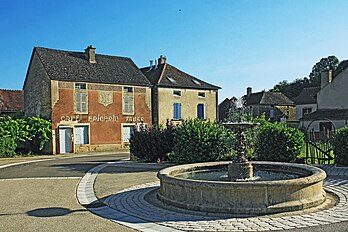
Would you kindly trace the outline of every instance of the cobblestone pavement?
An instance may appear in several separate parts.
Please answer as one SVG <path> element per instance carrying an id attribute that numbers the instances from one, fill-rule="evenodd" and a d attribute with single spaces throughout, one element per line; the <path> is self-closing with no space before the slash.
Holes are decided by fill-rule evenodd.
<path id="1" fill-rule="evenodd" d="M 201 215 L 169 210 L 151 203 L 145 199 L 150 192 L 158 188 L 159 181 L 134 186 L 123 190 L 102 200 L 106 205 L 97 204 L 99 201 L 94 194 L 93 185 L 98 172 L 109 165 L 130 165 L 120 162 L 100 165 L 90 170 L 82 179 L 78 188 L 77 196 L 81 204 L 87 206 L 89 210 L 96 214 L 132 228 L 142 231 L 261 231 L 278 230 L 297 229 L 348 221 L 348 180 L 328 178 L 325 182 L 325 190 L 335 193 L 339 198 L 339 203 L 332 208 L 312 213 L 289 216 L 270 216 L 237 218 L 225 217 L 209 214 Z M 337 168 L 329 166 L 324 166 L 329 175 L 340 176 L 345 177 L 348 173 L 348 168 Z"/>

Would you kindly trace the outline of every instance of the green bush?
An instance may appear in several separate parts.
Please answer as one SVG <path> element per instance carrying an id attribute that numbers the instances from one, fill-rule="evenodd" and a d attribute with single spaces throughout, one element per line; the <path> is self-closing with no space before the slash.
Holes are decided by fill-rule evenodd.
<path id="1" fill-rule="evenodd" d="M 336 163 L 341 165 L 348 166 L 348 127 L 338 129 L 331 140 L 335 157 L 335 161 Z"/>
<path id="2" fill-rule="evenodd" d="M 255 150 L 255 155 L 257 160 L 273 161 L 284 162 L 291 162 L 295 161 L 296 157 L 300 155 L 302 147 L 304 143 L 304 134 L 299 130 L 295 128 L 287 127 L 285 123 L 270 123 L 268 122 L 263 124 L 258 128 L 256 133 Z"/>
<path id="3" fill-rule="evenodd" d="M 175 129 L 171 124 L 167 124 L 167 128 L 161 128 L 153 127 L 148 129 L 146 128 L 139 131 L 135 130 L 130 139 L 130 152 L 139 159 L 142 159 L 146 161 L 153 162 L 166 160 L 168 153 L 172 152 L 173 146 L 173 136 L 174 138 L 173 132 Z"/>
<path id="4" fill-rule="evenodd" d="M 223 159 L 231 152 L 235 142 L 235 137 L 233 133 L 222 126 L 215 123 L 203 121 L 199 119 L 187 119 L 176 130 L 174 134 L 174 143 L 173 152 L 170 156 L 171 160 L 179 164 L 187 163 L 215 161 Z"/>
<path id="5" fill-rule="evenodd" d="M 13 138 L 9 137 L 0 137 L 0 156 L 1 158 L 8 157 L 14 157 L 16 154 L 15 150 L 17 146 L 15 140 Z"/>
<path id="6" fill-rule="evenodd" d="M 49 136 L 51 132 L 51 122 L 47 120 L 43 119 L 39 117 L 31 117 L 15 118 L 8 117 L 0 119 L 0 136 L 1 140 L 0 145 L 0 157 L 12 157 L 15 155 L 18 144 L 21 143 L 34 140 L 38 141 L 38 146 L 37 150 L 42 150 L 45 143 L 49 140 Z"/>

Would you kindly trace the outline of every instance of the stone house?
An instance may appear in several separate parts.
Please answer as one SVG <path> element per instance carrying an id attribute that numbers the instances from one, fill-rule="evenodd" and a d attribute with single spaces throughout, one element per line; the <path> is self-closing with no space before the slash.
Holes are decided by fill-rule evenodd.
<path id="1" fill-rule="evenodd" d="M 311 127 L 314 131 L 331 130 L 335 127 L 336 129 L 344 127 L 348 125 L 348 90 L 347 92 L 348 84 L 348 61 L 343 61 L 335 71 L 326 71 L 321 73 L 321 83 L 320 90 L 316 93 L 317 106 L 317 110 L 303 116 L 300 120 L 302 126 L 306 128 L 311 123 Z"/>
<path id="2" fill-rule="evenodd" d="M 16 115 L 14 114 L 20 113 L 24 111 L 24 91 L 20 90 L 8 90 L 0 89 L 0 117 L 7 116 Z"/>
<path id="3" fill-rule="evenodd" d="M 152 90 L 152 123 L 158 125 L 164 125 L 169 121 L 174 123 L 178 123 L 182 120 L 189 118 L 199 118 L 212 121 L 217 120 L 218 114 L 217 108 L 218 104 L 218 91 L 220 87 L 210 84 L 184 72 L 169 64 L 164 56 L 162 56 L 153 64 L 150 60 L 150 66 L 141 68 L 141 70 L 151 83 L 153 85 Z"/>
<path id="4" fill-rule="evenodd" d="M 259 117 L 263 114 L 272 121 L 294 121 L 296 118 L 295 110 L 295 106 L 294 102 L 287 97 L 287 96 L 280 92 L 274 92 L 264 91 L 252 93 L 252 88 L 248 86 L 247 90 L 247 94 L 243 96 L 244 102 L 244 107 L 249 111 L 251 116 L 255 117 Z"/>
<path id="5" fill-rule="evenodd" d="M 316 96 L 318 92 L 320 89 L 320 87 L 307 87 L 309 88 L 304 88 L 301 92 L 294 100 L 294 101 L 296 105 L 296 120 L 300 120 L 304 115 L 311 113 L 317 110 L 317 101 Z"/>
<path id="6" fill-rule="evenodd" d="M 34 47 L 23 87 L 24 91 L 24 100 L 25 116 L 39 115 L 52 121 L 52 141 L 45 147 L 45 152 L 53 154 L 95 151 L 107 151 L 127 147 L 130 135 L 135 127 L 151 125 L 151 84 L 130 58 L 97 54 L 92 46 L 88 46 L 84 52 L 74 52 Z"/>

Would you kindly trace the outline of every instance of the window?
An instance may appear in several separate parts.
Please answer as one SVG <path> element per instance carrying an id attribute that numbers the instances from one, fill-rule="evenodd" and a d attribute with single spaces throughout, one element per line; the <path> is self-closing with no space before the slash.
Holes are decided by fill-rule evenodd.
<path id="1" fill-rule="evenodd" d="M 174 103 L 174 112 L 173 119 L 176 120 L 182 119 L 181 118 L 181 103 Z"/>
<path id="2" fill-rule="evenodd" d="M 123 90 L 123 114 L 132 115 L 134 114 L 134 94 L 133 87 L 124 87 Z"/>
<path id="3" fill-rule="evenodd" d="M 201 84 L 198 80 L 194 79 L 192 79 L 192 82 L 197 85 L 201 85 Z"/>
<path id="4" fill-rule="evenodd" d="M 75 83 L 75 112 L 78 113 L 86 113 L 88 112 L 87 101 L 87 87 L 85 83 Z"/>
<path id="5" fill-rule="evenodd" d="M 129 141 L 131 137 L 132 134 L 133 136 L 134 132 L 134 125 L 124 125 L 123 128 L 123 142 L 125 143 L 129 143 Z"/>
<path id="6" fill-rule="evenodd" d="M 321 122 L 320 121 L 319 126 L 320 131 L 329 132 L 327 131 L 332 131 L 332 123 L 330 122 Z"/>
<path id="7" fill-rule="evenodd" d="M 175 96 L 181 96 L 181 91 L 175 90 L 173 92 L 174 97 Z"/>
<path id="8" fill-rule="evenodd" d="M 167 77 L 167 78 L 170 82 L 175 84 L 176 82 L 176 80 L 175 79 L 171 77 Z"/>
<path id="9" fill-rule="evenodd" d="M 74 129 L 74 136 L 75 144 L 89 144 L 89 139 L 88 126 L 75 126 Z"/>
<path id="10" fill-rule="evenodd" d="M 203 104 L 198 104 L 197 107 L 197 117 L 200 119 L 205 119 L 205 105 Z"/>
<path id="11" fill-rule="evenodd" d="M 198 95 L 199 97 L 204 98 L 205 98 L 205 92 L 199 92 Z"/>
<path id="12" fill-rule="evenodd" d="M 312 112 L 312 108 L 303 108 L 302 111 L 302 115 L 304 115 L 308 114 Z"/>

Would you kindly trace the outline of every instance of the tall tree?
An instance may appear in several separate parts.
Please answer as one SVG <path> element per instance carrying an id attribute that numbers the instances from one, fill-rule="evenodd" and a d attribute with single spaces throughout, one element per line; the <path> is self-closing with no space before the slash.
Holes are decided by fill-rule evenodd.
<path id="1" fill-rule="evenodd" d="M 271 91 L 277 92 L 281 92 L 287 96 L 291 99 L 293 99 L 300 94 L 300 92 L 304 89 L 302 88 L 311 87 L 315 87 L 320 86 L 321 76 L 320 72 L 325 71 L 332 70 L 336 70 L 339 64 L 339 61 L 337 57 L 332 55 L 325 58 L 321 58 L 312 68 L 312 70 L 310 74 L 309 73 L 309 78 L 305 77 L 301 79 L 300 77 L 296 79 L 290 83 L 289 83 L 285 80 L 280 82 L 271 89 Z"/>
<path id="2" fill-rule="evenodd" d="M 310 74 L 309 75 L 310 82 L 315 86 L 320 86 L 321 76 L 320 72 L 325 71 L 332 70 L 336 70 L 340 62 L 336 56 L 331 55 L 326 58 L 323 58 L 312 67 L 312 70 Z"/>

